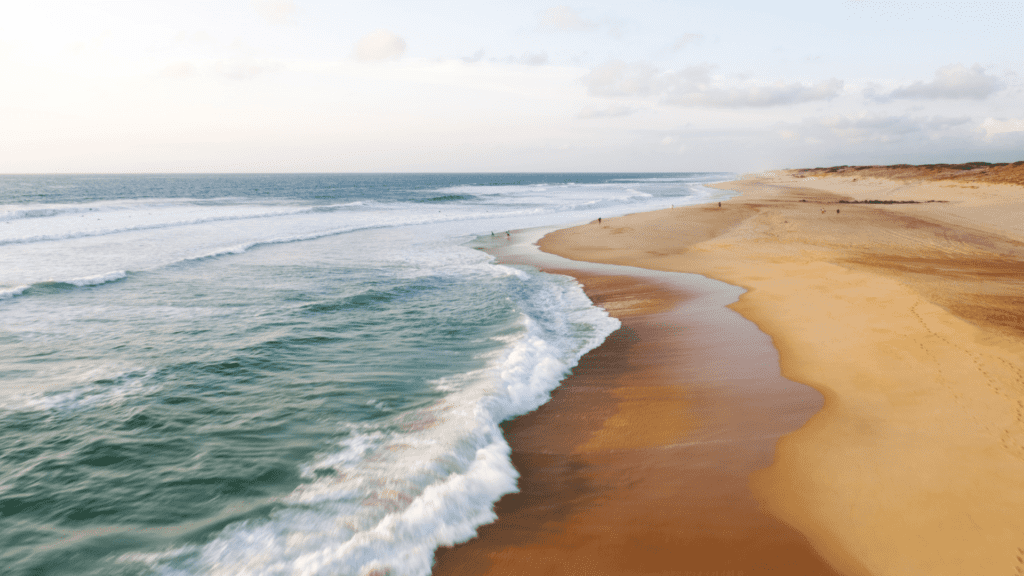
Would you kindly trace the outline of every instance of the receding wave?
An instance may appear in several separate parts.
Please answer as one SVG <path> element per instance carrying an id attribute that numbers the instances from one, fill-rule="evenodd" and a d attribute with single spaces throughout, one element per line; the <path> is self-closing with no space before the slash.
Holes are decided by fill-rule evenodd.
<path id="1" fill-rule="evenodd" d="M 247 520 L 226 526 L 211 542 L 152 554 L 134 552 L 120 557 L 122 563 L 147 565 L 160 574 L 238 574 L 242 573 L 381 574 L 424 576 L 430 573 L 435 548 L 472 539 L 480 525 L 494 521 L 493 502 L 515 490 L 518 474 L 510 462 L 510 449 L 498 425 L 505 419 L 538 408 L 581 356 L 604 340 L 620 323 L 592 305 L 577 284 L 500 267 L 518 281 L 514 296 L 522 307 L 521 331 L 481 369 L 447 377 L 436 385 L 451 392 L 428 407 L 402 415 L 390 430 L 353 430 L 334 453 L 325 454 L 303 467 L 304 482 L 264 520 Z"/>
<path id="2" fill-rule="evenodd" d="M 123 279 L 127 277 L 127 272 L 122 270 L 68 280 L 67 283 L 78 287 L 93 286 Z"/>
<path id="3" fill-rule="evenodd" d="M 18 296 L 22 294 L 32 286 L 29 285 L 22 285 L 12 288 L 0 289 L 0 300 L 12 298 Z"/>
<path id="4" fill-rule="evenodd" d="M 361 226 L 350 226 L 325 230 L 308 234 L 265 239 L 218 248 L 201 254 L 187 257 L 161 265 L 161 268 L 168 267 L 226 256 L 242 254 L 257 247 L 313 240 L 359 231 L 388 228 L 398 225 L 423 223 L 434 221 L 425 217 L 422 222 L 404 222 L 399 224 L 391 223 Z M 132 272 L 124 270 L 118 270 L 87 276 L 58 280 L 50 280 L 8 288 L 0 288 L 0 301 L 15 297 L 96 285 L 112 282 L 126 278 Z"/>
<path id="5" fill-rule="evenodd" d="M 466 194 L 449 194 L 420 200 L 417 202 L 428 203 L 438 203 L 471 200 L 476 200 L 477 196 Z"/>
<path id="6" fill-rule="evenodd" d="M 155 370 L 141 370 L 135 369 L 91 379 L 87 384 L 52 393 L 21 395 L 5 399 L 0 406 L 0 415 L 4 412 L 21 412 L 48 411 L 65 412 L 120 403 L 133 396 L 152 393 L 160 388 L 153 381 Z"/>
<path id="7" fill-rule="evenodd" d="M 392 301 L 396 297 L 393 293 L 385 291 L 375 290 L 369 290 L 365 292 L 332 301 L 320 302 L 313 304 L 307 305 L 302 308 L 304 314 L 312 316 L 327 313 L 334 313 L 339 311 L 372 306 L 382 306 Z"/>
<path id="8" fill-rule="evenodd" d="M 256 213 L 242 214 L 231 214 L 135 225 L 66 232 L 58 234 L 46 234 L 9 238 L 0 238 L 0 245 L 20 244 L 74 239 L 109 235 L 140 231 L 166 229 L 218 222 L 237 221 L 291 216 L 314 213 L 334 212 L 361 205 L 362 201 L 343 204 L 320 206 L 310 206 L 299 208 L 271 210 Z M 0 215 L 0 220 L 12 220 L 32 217 L 34 218 L 49 217 L 77 213 L 89 213 L 90 209 L 76 208 L 62 208 L 60 209 L 38 209 L 14 211 Z M 4 216 L 15 213 L 33 213 L 31 216 L 21 215 L 16 218 L 12 217 L 6 218 Z"/>
<path id="9" fill-rule="evenodd" d="M 93 214 L 114 211 L 127 211 L 135 208 L 127 205 L 103 205 L 99 206 L 86 204 L 84 205 L 62 205 L 16 208 L 0 212 L 0 221 L 11 222 L 24 219 L 44 218 L 67 215 L 83 214 Z"/>
<path id="10" fill-rule="evenodd" d="M 19 296 L 26 296 L 35 294 L 59 292 L 77 288 L 95 286 L 121 280 L 128 277 L 128 271 L 120 270 L 100 274 L 64 280 L 51 280 L 5 289 L 0 289 L 0 300 L 12 298 Z"/>

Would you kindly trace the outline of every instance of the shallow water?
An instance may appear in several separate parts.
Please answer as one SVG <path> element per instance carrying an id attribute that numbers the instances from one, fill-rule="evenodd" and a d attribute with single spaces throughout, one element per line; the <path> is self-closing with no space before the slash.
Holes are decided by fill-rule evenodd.
<path id="1" fill-rule="evenodd" d="M 530 226 L 553 225 L 720 198 L 723 193 L 699 185 L 727 178 L 721 174 L 632 175 L 480 175 L 0 176 L 0 504 L 0 565 L 4 574 L 362 574 L 377 568 L 400 574 L 427 574 L 436 546 L 469 539 L 477 526 L 493 519 L 492 503 L 515 487 L 516 474 L 497 423 L 538 406 L 579 358 L 618 326 L 569 279 L 501 265 L 465 244 L 476 235 Z"/>

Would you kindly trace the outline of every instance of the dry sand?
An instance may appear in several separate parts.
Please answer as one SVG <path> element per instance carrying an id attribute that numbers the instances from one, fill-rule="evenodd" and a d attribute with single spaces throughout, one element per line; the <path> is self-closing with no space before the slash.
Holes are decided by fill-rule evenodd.
<path id="1" fill-rule="evenodd" d="M 750 475 L 750 490 L 764 509 L 802 533 L 825 559 L 845 574 L 901 575 L 918 574 L 1024 574 L 1024 188 L 1017 186 L 847 177 L 799 177 L 791 171 L 750 177 L 720 186 L 743 194 L 721 206 L 700 206 L 632 215 L 554 232 L 540 242 L 543 250 L 573 259 L 702 274 L 749 290 L 731 307 L 757 324 L 778 348 L 783 376 L 821 391 L 825 407 L 800 429 L 779 441 L 772 465 Z M 909 204 L 843 204 L 841 200 L 943 201 Z"/>

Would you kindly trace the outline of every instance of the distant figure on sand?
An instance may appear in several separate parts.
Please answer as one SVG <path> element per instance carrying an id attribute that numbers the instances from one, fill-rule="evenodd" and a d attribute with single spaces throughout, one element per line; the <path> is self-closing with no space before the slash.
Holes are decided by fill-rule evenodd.
<path id="1" fill-rule="evenodd" d="M 602 219 L 600 216 L 598 219 L 599 225 L 602 221 Z"/>
<path id="2" fill-rule="evenodd" d="M 840 209 L 837 209 L 836 212 L 838 214 L 840 213 Z"/>
<path id="3" fill-rule="evenodd" d="M 509 240 L 511 236 L 509 231 L 506 231 L 506 235 Z"/>
<path id="4" fill-rule="evenodd" d="M 821 214 L 824 214 L 825 213 L 825 209 L 823 207 L 821 210 Z"/>
<path id="5" fill-rule="evenodd" d="M 718 202 L 718 207 L 721 207 L 721 202 Z"/>

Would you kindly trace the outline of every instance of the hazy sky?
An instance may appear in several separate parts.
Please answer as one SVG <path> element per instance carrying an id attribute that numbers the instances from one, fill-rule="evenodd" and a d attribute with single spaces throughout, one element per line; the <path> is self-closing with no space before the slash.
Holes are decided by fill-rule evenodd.
<path id="1" fill-rule="evenodd" d="M 372 0 L 86 1 L 6 0 L 0 10 L 0 172 L 589 171 L 749 170 L 842 164 L 1024 160 L 1024 2 L 889 2 L 866 0 L 796 2 L 643 0 L 562 4 L 531 0 L 513 2 Z"/>

